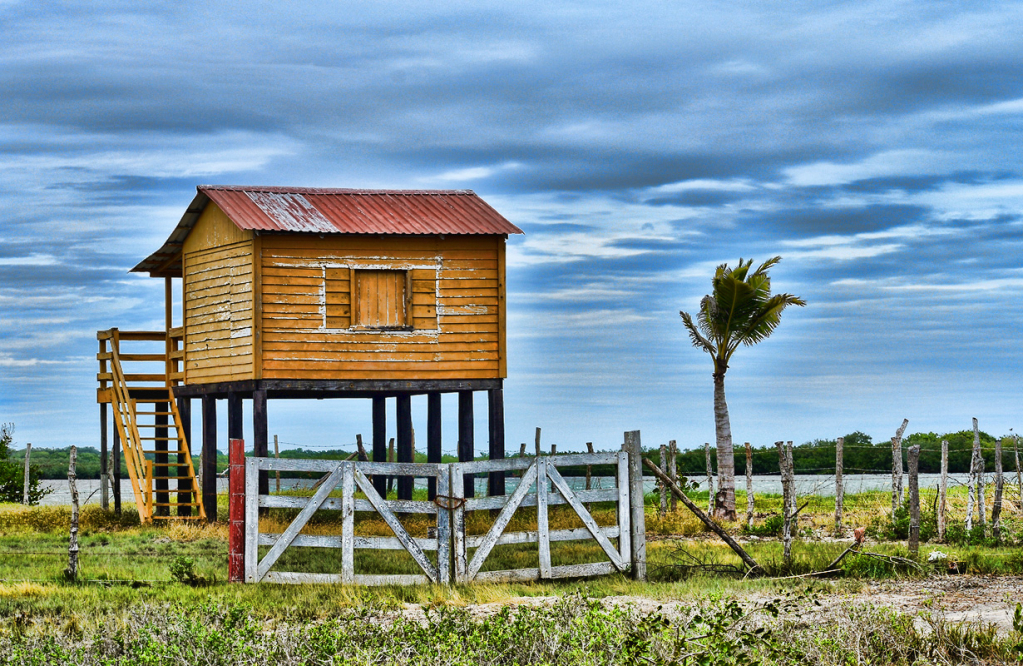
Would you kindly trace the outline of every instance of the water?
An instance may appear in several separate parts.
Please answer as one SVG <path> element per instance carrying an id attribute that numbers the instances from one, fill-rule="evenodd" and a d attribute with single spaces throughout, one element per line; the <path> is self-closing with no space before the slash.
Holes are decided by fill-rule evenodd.
<path id="1" fill-rule="evenodd" d="M 845 493 L 850 494 L 874 490 L 891 491 L 891 474 L 846 474 L 844 478 Z M 834 475 L 795 475 L 796 487 L 798 495 L 814 495 L 832 498 L 835 494 Z M 41 500 L 42 505 L 68 505 L 71 501 L 67 480 L 41 480 L 41 487 L 54 489 L 52 493 Z M 82 479 L 77 481 L 80 504 L 100 504 L 99 480 Z M 781 494 L 781 481 L 779 476 L 757 475 L 753 477 L 754 494 L 765 493 Z M 281 479 L 281 490 L 311 487 L 316 481 L 310 479 Z M 919 479 L 920 488 L 936 488 L 940 480 L 940 474 L 920 474 Z M 592 489 L 609 489 L 615 487 L 614 477 L 592 477 Z M 129 479 L 121 479 L 122 502 L 132 502 L 132 487 Z M 582 490 L 585 486 L 585 477 L 564 477 L 572 490 Z M 968 474 L 949 474 L 949 486 L 967 483 Z M 475 485 L 477 496 L 485 495 L 487 490 L 487 478 L 476 478 Z M 217 493 L 226 493 L 228 489 L 227 478 L 217 478 Z M 508 477 L 506 481 L 506 492 L 511 493 L 518 485 L 518 478 Z M 644 489 L 646 493 L 655 492 L 655 483 L 652 477 L 645 477 Z M 745 490 L 745 477 L 736 476 L 736 486 L 738 490 Z M 706 477 L 691 479 L 700 483 L 700 490 L 706 490 Z M 416 488 L 426 488 L 426 479 L 416 479 Z M 904 478 L 904 487 L 908 488 L 908 478 Z M 276 487 L 271 477 L 271 491 Z"/>

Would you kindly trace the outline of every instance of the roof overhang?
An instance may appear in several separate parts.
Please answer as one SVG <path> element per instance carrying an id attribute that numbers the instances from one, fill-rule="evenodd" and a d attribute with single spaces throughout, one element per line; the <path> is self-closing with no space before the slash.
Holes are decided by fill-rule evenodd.
<path id="1" fill-rule="evenodd" d="M 133 268 L 132 272 L 149 273 L 151 277 L 181 277 L 184 242 L 208 204 L 213 201 L 238 228 L 258 233 L 299 233 L 363 235 L 506 235 L 523 233 L 471 190 L 374 190 L 225 186 L 202 185 L 197 187 L 197 193 L 168 239 L 159 249 Z"/>

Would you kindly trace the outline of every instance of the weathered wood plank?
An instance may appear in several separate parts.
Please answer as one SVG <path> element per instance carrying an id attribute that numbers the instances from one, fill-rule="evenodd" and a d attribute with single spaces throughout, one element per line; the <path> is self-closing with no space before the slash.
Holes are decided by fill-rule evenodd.
<path id="1" fill-rule="evenodd" d="M 486 510 L 493 510 L 502 508 L 507 501 L 508 496 L 493 496 L 467 499 L 465 506 L 467 511 Z M 580 501 L 588 502 L 610 502 L 618 500 L 619 494 L 618 489 L 598 489 L 587 491 L 578 491 L 576 494 Z M 559 495 L 548 495 L 548 506 L 561 505 L 568 503 Z M 537 506 L 536 495 L 530 494 L 522 502 L 520 507 L 525 508 Z"/>
<path id="2" fill-rule="evenodd" d="M 617 454 L 617 473 L 616 477 L 617 491 L 617 505 L 616 509 L 619 532 L 619 552 L 623 562 L 629 562 L 631 557 L 630 513 L 629 492 L 629 468 L 628 453 L 620 450 Z M 584 493 L 578 493 L 581 497 Z"/>
<path id="3" fill-rule="evenodd" d="M 537 530 L 521 532 L 503 533 L 495 542 L 495 546 L 505 545 L 538 543 L 539 537 Z M 589 540 L 593 538 L 587 527 L 570 529 L 549 531 L 549 541 L 554 542 Z M 466 536 L 467 549 L 476 549 L 482 544 L 486 535 Z M 620 533 L 617 525 L 599 528 L 603 535 L 609 539 L 619 538 Z"/>
<path id="4" fill-rule="evenodd" d="M 342 490 L 342 534 L 341 538 L 342 546 L 342 579 L 344 583 L 351 583 L 354 575 L 354 517 L 355 513 L 354 502 L 354 471 L 353 464 L 349 462 L 342 465 L 342 478 L 341 482 Z"/>
<path id="5" fill-rule="evenodd" d="M 259 521 L 258 508 L 259 500 L 258 477 L 258 461 L 254 458 L 247 458 L 246 462 L 245 477 L 245 539 L 244 560 L 245 580 L 248 584 L 257 582 L 258 549 L 259 533 Z"/>
<path id="6" fill-rule="evenodd" d="M 378 537 L 354 536 L 352 542 L 353 549 L 390 550 L 405 550 L 405 546 L 396 537 Z M 343 536 L 300 535 L 293 540 L 291 547 L 303 547 L 343 549 L 345 545 Z M 434 538 L 414 538 L 415 542 L 425 551 L 438 549 L 438 540 Z M 272 546 L 279 540 L 280 534 L 259 534 L 258 541 L 259 546 Z"/>
<path id="7" fill-rule="evenodd" d="M 425 514 L 432 515 L 438 512 L 437 506 L 431 502 L 411 500 L 384 500 L 392 513 Z M 269 508 L 304 508 L 308 503 L 310 498 L 295 496 L 261 496 L 259 500 L 259 506 Z M 375 507 L 367 499 L 355 498 L 354 503 L 354 511 L 359 512 L 376 512 Z M 324 510 L 344 510 L 340 498 L 328 498 L 320 508 Z"/>
<path id="8" fill-rule="evenodd" d="M 548 514 L 548 467 L 546 458 L 537 458 L 536 491 L 537 509 L 539 571 L 541 579 L 548 579 L 552 578 Z"/>

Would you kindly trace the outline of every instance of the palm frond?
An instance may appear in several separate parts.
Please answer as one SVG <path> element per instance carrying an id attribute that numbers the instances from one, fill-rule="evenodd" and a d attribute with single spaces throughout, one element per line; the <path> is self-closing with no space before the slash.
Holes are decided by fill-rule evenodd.
<path id="1" fill-rule="evenodd" d="M 699 331 L 691 316 L 684 311 L 680 311 L 681 317 L 691 339 L 693 346 L 703 350 L 713 356 L 716 351 L 712 343 L 705 338 Z"/>

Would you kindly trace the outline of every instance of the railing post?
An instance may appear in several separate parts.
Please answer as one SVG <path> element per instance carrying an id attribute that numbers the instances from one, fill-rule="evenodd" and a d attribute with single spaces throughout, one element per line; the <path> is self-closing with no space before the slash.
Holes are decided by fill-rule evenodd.
<path id="1" fill-rule="evenodd" d="M 229 486 L 229 582 L 243 582 L 245 575 L 245 507 L 246 493 L 245 454 L 244 439 L 233 438 L 229 440 L 229 473 L 230 477 Z"/>
<path id="2" fill-rule="evenodd" d="M 644 496 L 642 466 L 642 455 L 640 430 L 624 432 L 625 442 L 624 447 L 629 456 L 630 519 L 630 529 L 631 564 L 633 579 L 646 582 L 647 576 L 646 558 Z"/>

